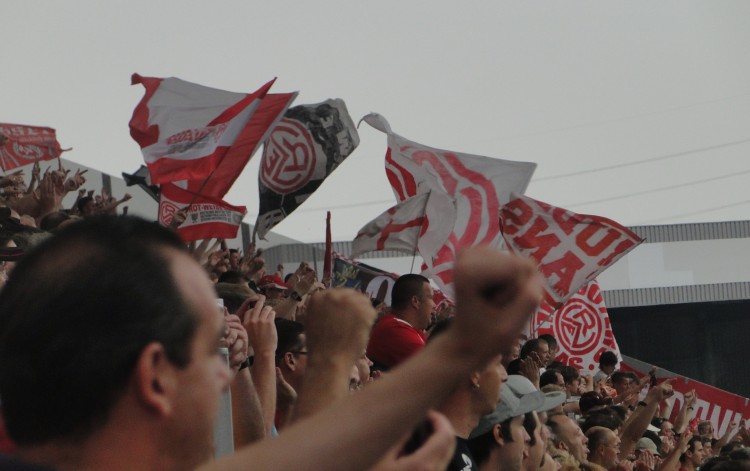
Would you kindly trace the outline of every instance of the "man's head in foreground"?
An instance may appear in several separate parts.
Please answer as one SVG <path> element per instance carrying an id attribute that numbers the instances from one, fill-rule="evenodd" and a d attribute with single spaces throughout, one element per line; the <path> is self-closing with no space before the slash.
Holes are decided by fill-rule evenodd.
<path id="1" fill-rule="evenodd" d="M 39 246 L 22 260 L 0 296 L 0 394 L 8 433 L 18 445 L 21 456 L 38 460 L 40 449 L 46 454 L 52 448 L 69 451 L 69 460 L 75 462 L 80 444 L 105 440 L 114 433 L 127 433 L 134 441 L 149 440 L 160 448 L 159 458 L 187 469 L 210 457 L 212 431 L 221 392 L 228 386 L 230 373 L 217 348 L 224 324 L 214 299 L 214 291 L 200 266 L 187 254 L 183 244 L 175 234 L 155 224 L 128 217 L 98 217 L 73 224 Z"/>

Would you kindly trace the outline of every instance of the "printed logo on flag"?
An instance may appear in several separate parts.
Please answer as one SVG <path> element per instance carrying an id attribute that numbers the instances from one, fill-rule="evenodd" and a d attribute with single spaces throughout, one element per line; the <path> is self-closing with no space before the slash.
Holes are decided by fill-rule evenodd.
<path id="1" fill-rule="evenodd" d="M 282 119 L 275 128 L 266 145 L 260 173 L 261 182 L 275 192 L 282 194 L 289 194 L 301 188 L 310 181 L 317 164 L 317 156 L 312 136 L 306 127 L 298 121 L 289 119 Z"/>
<path id="2" fill-rule="evenodd" d="M 359 136 L 342 99 L 329 99 L 322 103 L 295 106 L 287 110 L 283 119 L 274 127 L 265 143 L 259 178 L 259 212 L 256 222 L 256 234 L 262 239 L 277 224 L 299 207 L 353 151 L 359 143 Z"/>
<path id="3" fill-rule="evenodd" d="M 581 289 L 556 311 L 547 303 L 543 303 L 531 318 L 530 323 L 532 337 L 537 337 L 542 334 L 550 334 L 558 340 L 559 351 L 557 358 L 561 362 L 589 372 L 596 372 L 600 355 L 605 351 L 613 351 L 620 357 L 619 349 L 614 337 L 608 315 L 598 283 L 594 280 Z"/>

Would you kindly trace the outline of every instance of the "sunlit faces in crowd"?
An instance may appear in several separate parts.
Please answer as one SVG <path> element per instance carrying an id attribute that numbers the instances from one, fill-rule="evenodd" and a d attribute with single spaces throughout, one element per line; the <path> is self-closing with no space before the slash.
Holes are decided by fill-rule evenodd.
<path id="1" fill-rule="evenodd" d="M 554 415 L 548 418 L 548 423 L 553 433 L 555 445 L 559 448 L 569 453 L 577 460 L 582 463 L 586 461 L 589 451 L 587 446 L 588 440 L 577 423 L 569 417 L 564 415 Z"/>

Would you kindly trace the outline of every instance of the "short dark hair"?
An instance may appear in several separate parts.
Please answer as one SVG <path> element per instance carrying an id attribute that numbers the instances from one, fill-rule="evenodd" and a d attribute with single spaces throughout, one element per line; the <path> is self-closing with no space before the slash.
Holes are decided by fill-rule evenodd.
<path id="1" fill-rule="evenodd" d="M 581 428 L 585 433 L 591 428 L 595 426 L 603 427 L 614 431 L 623 425 L 623 420 L 618 415 L 608 408 L 590 410 Z"/>
<path id="2" fill-rule="evenodd" d="M 577 379 L 580 378 L 580 374 L 579 370 L 574 367 L 568 365 L 564 365 L 558 370 L 562 376 L 564 381 L 566 385 L 570 384 Z"/>
<path id="3" fill-rule="evenodd" d="M 305 331 L 303 323 L 287 319 L 279 318 L 275 318 L 274 321 L 277 332 L 278 340 L 275 356 L 278 363 L 285 353 L 298 351 L 302 347 L 300 336 Z"/>
<path id="4" fill-rule="evenodd" d="M 626 380 L 630 381 L 630 377 L 627 373 L 620 371 L 615 371 L 610 377 L 612 384 L 615 385 L 619 383 L 624 380 Z"/>
<path id="5" fill-rule="evenodd" d="M 163 345 L 168 359 L 179 368 L 189 364 L 191 343 L 199 320 L 174 282 L 167 250 L 185 252 L 185 246 L 174 233 L 156 224 L 132 217 L 98 216 L 72 224 L 39 245 L 20 261 L 0 295 L 0 394 L 5 422 L 10 437 L 19 445 L 41 444 L 54 439 L 63 439 L 73 442 L 87 438 L 106 422 L 111 409 L 126 388 L 133 369 L 144 347 L 153 341 Z"/>
<path id="6" fill-rule="evenodd" d="M 425 283 L 429 284 L 429 280 L 423 276 L 418 274 L 408 274 L 400 276 L 395 282 L 391 292 L 391 308 L 396 311 L 405 309 L 409 304 L 413 296 L 421 297 L 424 293 L 423 287 Z"/>
<path id="7" fill-rule="evenodd" d="M 691 438 L 688 443 L 688 447 L 685 454 L 684 452 L 680 457 L 680 462 L 684 462 L 685 461 L 687 457 L 686 455 L 687 451 L 694 452 L 695 452 L 695 444 L 698 443 L 702 443 L 702 439 L 701 437 L 696 435 Z"/>
<path id="8" fill-rule="evenodd" d="M 94 201 L 94 198 L 90 196 L 85 196 L 81 198 L 76 202 L 76 207 L 79 214 L 83 214 L 83 211 L 87 203 L 91 202 L 89 201 Z"/>
<path id="9" fill-rule="evenodd" d="M 476 464 L 481 466 L 489 457 L 490 452 L 498 445 L 493 433 L 494 426 L 488 432 L 468 440 L 468 447 Z M 499 424 L 502 436 L 505 441 L 512 442 L 513 439 L 510 428 L 511 422 L 513 418 L 509 418 Z"/>
<path id="10" fill-rule="evenodd" d="M 532 353 L 530 352 L 536 351 L 542 341 L 546 343 L 546 340 L 539 338 L 534 338 L 528 340 L 522 347 L 519 354 L 519 359 L 524 359 L 528 357 Z"/>
<path id="11" fill-rule="evenodd" d="M 542 334 L 538 336 L 538 338 L 546 341 L 551 349 L 555 348 L 559 345 L 556 339 L 553 335 L 549 334 Z"/>
<path id="12" fill-rule="evenodd" d="M 540 388 L 545 386 L 549 384 L 557 384 L 557 375 L 560 372 L 556 370 L 548 370 L 543 373 L 540 376 L 539 382 Z"/>
<path id="13" fill-rule="evenodd" d="M 617 356 L 614 352 L 610 351 L 606 351 L 601 354 L 599 361 L 600 366 L 615 366 L 618 364 L 618 360 Z"/>

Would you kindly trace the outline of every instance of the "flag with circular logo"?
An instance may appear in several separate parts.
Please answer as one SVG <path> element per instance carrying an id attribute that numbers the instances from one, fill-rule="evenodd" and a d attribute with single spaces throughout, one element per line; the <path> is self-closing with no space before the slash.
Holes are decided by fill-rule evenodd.
<path id="1" fill-rule="evenodd" d="M 305 201 L 359 144 L 359 135 L 342 99 L 330 99 L 321 103 L 295 106 L 287 110 L 282 120 L 274 127 L 265 143 L 259 174 L 259 212 L 256 224 L 256 234 L 261 238 Z"/>
<path id="2" fill-rule="evenodd" d="M 530 320 L 530 338 L 545 334 L 551 334 L 558 342 L 557 360 L 577 368 L 584 374 L 595 374 L 598 370 L 599 358 L 604 351 L 612 351 L 621 359 L 619 348 L 615 339 L 601 291 L 596 280 L 592 280 L 575 294 L 557 310 L 544 301 Z"/>

